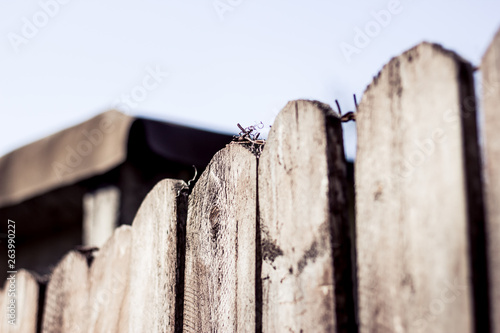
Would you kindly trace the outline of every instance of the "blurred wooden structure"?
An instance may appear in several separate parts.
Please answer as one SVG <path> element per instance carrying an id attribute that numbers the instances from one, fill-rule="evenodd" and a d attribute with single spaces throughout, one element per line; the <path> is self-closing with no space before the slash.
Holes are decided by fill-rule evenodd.
<path id="1" fill-rule="evenodd" d="M 0 218 L 3 222 L 9 219 L 16 221 L 16 241 L 17 267 L 31 270 L 39 274 L 48 274 L 65 253 L 79 245 L 100 247 L 111 235 L 114 229 L 121 225 L 130 225 L 142 201 L 155 184 L 162 179 L 169 178 L 188 180 L 194 176 L 194 164 L 201 173 L 214 153 L 232 140 L 230 136 L 149 119 L 131 117 L 116 111 L 108 111 L 82 123 L 20 148 L 0 158 L 0 174 L 2 178 L 0 189 Z M 0 279 L 5 279 L 5 261 L 0 263 Z M 1 223 L 0 233 L 6 234 L 6 224 Z M 1 247 L 1 255 L 5 257 L 5 248 Z"/>

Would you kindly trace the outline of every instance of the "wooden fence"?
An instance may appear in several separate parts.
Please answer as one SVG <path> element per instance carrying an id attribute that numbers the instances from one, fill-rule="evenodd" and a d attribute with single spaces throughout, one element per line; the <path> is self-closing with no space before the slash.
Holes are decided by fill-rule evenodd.
<path id="1" fill-rule="evenodd" d="M 79 252 L 68 253 L 54 270 L 46 287 L 24 270 L 16 276 L 17 304 L 17 325 L 8 325 L 8 280 L 1 295 L 0 332 L 332 332 L 500 332 L 500 31 L 481 62 L 484 135 L 483 164 L 478 138 L 473 67 L 454 53 L 424 42 L 390 61 L 367 88 L 356 115 L 358 146 L 355 168 L 356 223 L 349 219 L 341 120 L 326 104 L 303 100 L 289 102 L 277 117 L 260 157 L 237 141 L 217 153 L 191 191 L 183 181 L 163 180 L 146 197 L 132 225 L 119 227 L 91 261 Z"/>

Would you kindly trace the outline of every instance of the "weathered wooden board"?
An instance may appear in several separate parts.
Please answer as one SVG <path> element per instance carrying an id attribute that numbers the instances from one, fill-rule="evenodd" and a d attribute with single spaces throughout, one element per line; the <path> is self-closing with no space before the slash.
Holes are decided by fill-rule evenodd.
<path id="1" fill-rule="evenodd" d="M 88 282 L 88 267 L 87 258 L 78 252 L 71 251 L 64 257 L 54 270 L 47 286 L 46 292 L 42 326 L 42 333 L 83 333 L 87 332 L 88 313 L 88 297 L 89 293 Z"/>
<path id="2" fill-rule="evenodd" d="M 181 258 L 178 258 L 178 247 L 182 240 L 178 239 L 178 234 L 184 227 L 186 212 L 185 194 L 178 191 L 187 185 L 182 181 L 166 179 L 160 182 L 152 189 L 143 202 L 133 222 L 132 229 L 132 250 L 130 258 L 130 281 L 128 287 L 128 297 L 125 301 L 128 305 L 129 327 L 128 332 L 174 332 L 180 325 L 181 309 L 176 300 L 181 297 L 178 290 L 182 283 L 178 280 L 182 277 Z M 179 249 L 179 255 L 184 249 Z"/>
<path id="3" fill-rule="evenodd" d="M 482 80 L 482 93 L 484 116 L 485 150 L 485 156 L 484 160 L 486 181 L 485 186 L 486 199 L 488 243 L 489 269 L 490 273 L 492 328 L 492 332 L 500 332 L 500 30 L 499 30 L 483 58 L 481 66 Z"/>
<path id="4" fill-rule="evenodd" d="M 9 333 L 37 333 L 38 295 L 39 291 L 38 284 L 34 277 L 26 270 L 19 270 L 14 277 L 10 274 L 8 274 L 3 290 L 0 290 L 0 332 Z M 14 298 L 14 303 L 11 302 Z M 16 311 L 13 314 L 12 310 Z"/>
<path id="5" fill-rule="evenodd" d="M 88 332 L 123 332 L 128 325 L 128 309 L 124 309 L 124 298 L 128 290 L 132 231 L 130 226 L 124 225 L 115 230 L 112 236 L 104 245 L 100 250 L 92 263 L 89 274 L 89 309 Z M 118 329 L 121 325 L 122 329 Z"/>
<path id="6" fill-rule="evenodd" d="M 263 295 L 262 322 L 263 332 L 356 332 L 354 313 L 351 247 L 351 237 L 347 215 L 346 170 L 340 118 L 326 105 L 312 101 L 299 100 L 288 103 L 277 117 L 271 130 L 263 153 L 259 161 L 258 174 L 258 189 L 262 252 L 262 291 Z"/>
<path id="7" fill-rule="evenodd" d="M 355 168 L 357 244 L 360 332 L 474 332 L 488 332 L 488 320 L 480 310 L 487 313 L 484 249 L 478 243 L 484 223 L 484 214 L 482 202 L 479 152 L 476 128 L 476 113 L 471 65 L 453 53 L 433 44 L 422 43 L 390 61 L 369 86 L 364 95 L 357 114 L 358 149 Z"/>
<path id="8" fill-rule="evenodd" d="M 184 332 L 255 332 L 255 263 L 256 219 L 256 157 L 245 148 L 237 144 L 231 144 L 215 155 L 198 181 L 189 197 L 188 221 L 186 228 L 186 256 L 184 310 Z"/>

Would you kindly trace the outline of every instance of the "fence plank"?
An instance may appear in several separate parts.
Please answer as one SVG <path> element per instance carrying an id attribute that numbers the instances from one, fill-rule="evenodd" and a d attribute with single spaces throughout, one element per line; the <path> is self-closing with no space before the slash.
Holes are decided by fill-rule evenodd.
<path id="1" fill-rule="evenodd" d="M 38 296 L 39 289 L 38 284 L 34 277 L 27 270 L 19 270 L 13 280 L 11 274 L 8 274 L 3 290 L 0 290 L 0 332 L 9 333 L 35 333 L 37 330 Z M 12 304 L 15 306 L 15 318 L 8 316 L 12 314 L 8 306 Z M 14 289 L 15 296 L 11 298 L 12 287 Z M 15 303 L 11 303 L 12 299 L 15 299 Z M 11 281 L 14 282 L 10 289 Z M 8 322 L 12 320 L 12 324 Z"/>
<path id="2" fill-rule="evenodd" d="M 88 266 L 86 257 L 77 252 L 71 251 L 66 255 L 56 267 L 47 286 L 43 317 L 42 330 L 43 333 L 82 333 L 87 332 L 88 308 Z"/>
<path id="3" fill-rule="evenodd" d="M 132 229 L 130 226 L 124 225 L 115 230 L 111 238 L 106 242 L 97 255 L 91 266 L 89 276 L 89 312 L 88 332 L 123 332 L 128 325 L 128 315 L 124 312 L 128 309 L 123 309 L 124 299 L 127 290 L 129 279 L 130 260 Z M 122 329 L 118 329 L 121 325 Z"/>
<path id="4" fill-rule="evenodd" d="M 360 332 L 473 332 L 475 324 L 477 332 L 488 332 L 488 320 L 479 312 L 474 313 L 474 294 L 478 303 L 475 310 L 486 307 L 483 290 L 474 290 L 474 285 L 481 289 L 485 284 L 484 250 L 477 244 L 484 217 L 481 192 L 479 154 L 476 129 L 474 92 L 471 66 L 453 53 L 433 44 L 422 43 L 389 62 L 366 90 L 357 115 L 358 147 L 355 170 L 356 188 L 356 210 Z"/>
<path id="5" fill-rule="evenodd" d="M 129 332 L 174 332 L 176 328 L 176 317 L 181 315 L 176 299 L 181 296 L 178 291 L 181 275 L 178 258 L 178 233 L 184 226 L 186 213 L 184 199 L 184 194 L 178 195 L 180 189 L 186 186 L 183 181 L 166 179 L 158 183 L 145 198 L 133 222 L 132 229 L 132 249 L 130 261 L 130 281 L 127 299 L 130 322 Z"/>
<path id="6" fill-rule="evenodd" d="M 491 298 L 493 332 L 500 332 L 500 204 L 500 135 L 499 131 L 500 125 L 500 30 L 499 30 L 483 58 L 481 66 L 484 119 L 485 145 L 485 172 L 487 181 L 485 186 L 487 213 L 487 222 L 489 253 L 488 251 L 490 274 Z"/>
<path id="7" fill-rule="evenodd" d="M 184 314 L 184 332 L 255 332 L 255 254 L 256 226 L 256 157 L 242 146 L 232 143 L 216 154 L 195 186 L 189 198 L 189 210 L 186 231 L 186 256 Z"/>
<path id="8" fill-rule="evenodd" d="M 343 149 L 341 122 L 329 107 L 317 102 L 299 100 L 288 103 L 284 110 L 277 116 L 259 163 L 258 187 L 262 253 L 263 327 L 263 332 L 356 332 L 354 313 L 351 256 L 351 236 L 347 217 L 346 176 L 346 167 Z"/>

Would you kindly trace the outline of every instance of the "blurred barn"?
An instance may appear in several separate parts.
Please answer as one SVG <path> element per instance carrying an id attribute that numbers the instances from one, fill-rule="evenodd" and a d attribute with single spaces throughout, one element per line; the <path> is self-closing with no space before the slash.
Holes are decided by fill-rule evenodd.
<path id="1" fill-rule="evenodd" d="M 198 174 L 204 169 L 214 154 L 232 140 L 230 136 L 173 124 L 165 122 L 129 116 L 116 111 L 108 111 L 87 121 L 20 148 L 0 158 L 0 216 L 1 222 L 0 235 L 2 258 L 7 258 L 5 247 L 7 219 L 15 221 L 16 229 L 16 267 L 29 269 L 41 275 L 48 273 L 63 255 L 76 246 L 101 246 L 117 226 L 131 223 L 143 199 L 156 183 L 163 178 L 192 179 L 195 173 L 193 165 L 197 168 Z M 0 265 L 1 279 L 5 279 L 6 260 L 2 260 Z"/>

